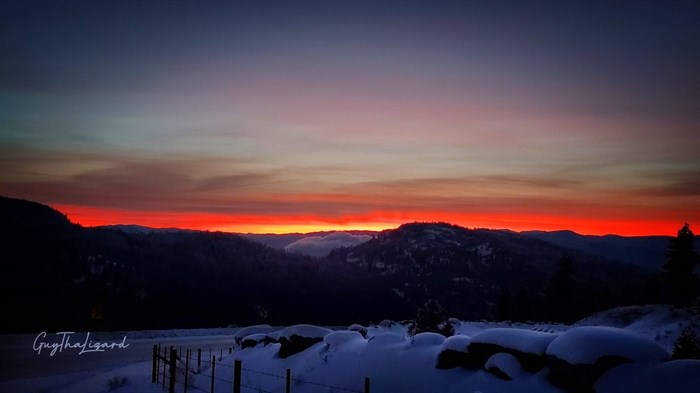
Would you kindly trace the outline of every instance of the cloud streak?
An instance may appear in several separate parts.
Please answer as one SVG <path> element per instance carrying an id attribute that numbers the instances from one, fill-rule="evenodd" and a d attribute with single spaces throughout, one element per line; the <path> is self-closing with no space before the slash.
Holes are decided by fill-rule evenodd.
<path id="1" fill-rule="evenodd" d="M 70 9 L 52 4 L 9 4 L 0 15 L 0 55 L 0 193 L 61 206 L 85 225 L 116 222 L 244 231 L 282 231 L 390 227 L 409 220 L 444 220 L 459 224 L 530 229 L 577 229 L 584 232 L 673 233 L 683 221 L 700 221 L 698 177 L 700 143 L 698 102 L 700 58 L 700 8 L 694 3 L 609 7 L 598 4 L 534 4 L 524 10 L 518 2 L 421 4 L 318 2 L 265 5 L 233 3 L 200 4 L 179 2 L 166 4 L 96 3 Z"/>

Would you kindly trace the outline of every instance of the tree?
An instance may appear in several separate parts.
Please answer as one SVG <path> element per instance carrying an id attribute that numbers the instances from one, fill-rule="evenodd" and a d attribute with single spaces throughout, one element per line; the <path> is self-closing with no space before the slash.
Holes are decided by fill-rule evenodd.
<path id="1" fill-rule="evenodd" d="M 423 307 L 418 309 L 417 314 L 416 322 L 412 333 L 413 335 L 425 332 L 433 332 L 442 334 L 445 336 L 450 336 L 454 334 L 454 327 L 445 319 L 445 310 L 436 299 L 429 299 L 424 305 Z"/>
<path id="2" fill-rule="evenodd" d="M 698 294 L 698 277 L 693 273 L 698 263 L 698 256 L 694 248 L 694 233 L 690 230 L 688 222 L 678 232 L 677 237 L 670 239 L 668 249 L 666 254 L 667 260 L 664 266 L 666 273 L 666 277 L 671 287 L 672 299 L 675 304 L 680 305 L 688 305 Z"/>
<path id="3" fill-rule="evenodd" d="M 672 359 L 700 359 L 700 339 L 690 325 L 684 328 L 674 344 L 672 355 Z"/>

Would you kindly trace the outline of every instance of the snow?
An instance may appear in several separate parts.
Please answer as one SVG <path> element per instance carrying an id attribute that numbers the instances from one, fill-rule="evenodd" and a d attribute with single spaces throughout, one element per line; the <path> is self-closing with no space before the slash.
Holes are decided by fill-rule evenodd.
<path id="1" fill-rule="evenodd" d="M 596 392 L 601 393 L 629 392 L 642 393 L 672 392 L 677 393 L 695 393 L 700 392 L 700 360 L 677 360 L 658 364 L 651 365 L 631 364 L 621 365 L 611 370 L 605 374 L 596 382 L 595 387 Z"/>
<path id="2" fill-rule="evenodd" d="M 604 356 L 619 356 L 637 362 L 658 362 L 668 357 L 668 352 L 649 338 L 637 333 L 613 327 L 588 326 L 573 328 L 555 339 L 549 346 L 546 353 L 572 364 L 595 364 L 597 360 Z"/>
<path id="3" fill-rule="evenodd" d="M 272 341 L 277 341 L 274 333 L 270 334 L 262 333 L 257 333 L 255 334 L 247 335 L 241 339 L 241 345 L 251 345 L 251 341 L 253 346 L 263 343 L 267 340 L 272 339 Z"/>
<path id="4" fill-rule="evenodd" d="M 261 391 L 279 392 L 284 390 L 284 380 L 259 373 L 260 372 L 276 375 L 284 375 L 286 368 L 290 369 L 294 380 L 292 390 L 297 393 L 333 392 L 348 390 L 363 391 L 365 377 L 370 377 L 371 391 L 380 392 L 423 393 L 428 392 L 455 393 L 480 391 L 485 393 L 494 392 L 511 393 L 527 391 L 537 393 L 558 393 L 562 391 L 551 385 L 543 373 L 531 375 L 513 382 L 504 381 L 484 370 L 451 369 L 445 370 L 435 368 L 435 360 L 443 344 L 432 345 L 438 337 L 428 334 L 417 340 L 425 345 L 413 346 L 403 334 L 384 332 L 376 334 L 370 341 L 357 339 L 335 345 L 317 344 L 293 357 L 282 359 L 276 356 L 278 345 L 245 349 L 223 359 L 220 366 L 225 379 L 235 359 L 241 360 L 244 370 L 243 383 L 251 387 L 248 391 Z M 210 381 L 205 372 L 195 380 L 196 387 L 209 392 Z M 215 391 L 231 391 L 231 385 L 223 381 L 215 380 Z"/>
<path id="5" fill-rule="evenodd" d="M 243 383 L 254 388 L 243 391 L 284 392 L 284 380 L 254 371 L 283 376 L 288 367 L 294 379 L 292 390 L 296 393 L 311 393 L 350 390 L 363 391 L 364 377 L 371 379 L 371 391 L 411 393 L 439 392 L 446 393 L 503 392 L 562 393 L 549 381 L 547 368 L 535 373 L 525 372 L 514 357 L 501 353 L 491 356 L 486 363 L 485 368 L 496 368 L 514 379 L 508 382 L 487 371 L 462 368 L 442 369 L 435 368 L 438 355 L 444 350 L 465 351 L 472 340 L 499 345 L 528 353 L 538 353 L 553 336 L 546 352 L 572 363 L 593 363 L 601 356 L 610 355 L 626 357 L 641 363 L 620 365 L 602 375 L 594 387 L 599 392 L 649 392 L 668 391 L 679 393 L 700 391 L 700 361 L 686 360 L 657 363 L 668 356 L 668 351 L 653 342 L 660 330 L 670 330 L 669 337 L 677 336 L 687 315 L 669 307 L 645 307 L 640 309 L 617 309 L 598 314 L 578 323 L 574 328 L 564 325 L 539 323 L 475 322 L 453 321 L 458 335 L 447 338 L 435 333 L 423 333 L 410 338 L 407 325 L 386 321 L 380 326 L 368 326 L 367 340 L 353 330 L 335 331 L 318 326 L 298 325 L 276 331 L 268 326 L 195 330 L 95 333 L 102 341 L 117 340 L 126 334 L 130 347 L 126 350 L 105 354 L 105 360 L 95 354 L 60 358 L 38 357 L 30 348 L 33 337 L 23 337 L 15 344 L 5 336 L 0 336 L 6 355 L 0 387 L 1 392 L 110 393 L 109 380 L 126 381 L 113 392 L 162 392 L 161 385 L 151 384 L 150 351 L 154 342 L 185 348 L 203 348 L 210 360 L 209 348 L 213 348 L 217 359 L 215 391 L 231 391 L 232 367 L 235 359 L 243 360 Z M 219 360 L 219 348 L 228 348 L 235 337 L 261 338 L 278 335 L 284 337 L 295 335 L 324 339 L 301 352 L 285 359 L 279 357 L 280 344 L 237 349 L 230 356 L 225 349 Z M 208 362 L 203 362 L 202 374 L 190 375 L 193 387 L 187 391 L 210 390 L 211 376 Z M 606 323 L 625 329 L 581 325 Z M 323 384 L 334 388 L 317 386 Z"/>
<path id="6" fill-rule="evenodd" d="M 255 325 L 240 329 L 234 335 L 234 339 L 238 342 L 247 336 L 255 334 L 267 333 L 271 333 L 275 331 L 275 329 L 268 325 Z"/>
<path id="7" fill-rule="evenodd" d="M 459 352 L 466 352 L 471 340 L 469 336 L 459 335 L 453 335 L 455 336 L 448 337 L 442 344 L 441 350 L 451 350 Z"/>
<path id="8" fill-rule="evenodd" d="M 378 333 L 372 336 L 368 341 L 368 348 L 380 348 L 390 346 L 394 346 L 397 344 L 403 344 L 407 343 L 407 338 L 403 335 L 391 332 L 386 332 L 382 333 Z"/>
<path id="9" fill-rule="evenodd" d="M 324 338 L 327 334 L 332 332 L 332 330 L 325 328 L 312 325 L 301 324 L 288 327 L 280 331 L 280 338 L 283 337 L 290 339 L 294 335 L 302 337 L 313 338 Z"/>
<path id="10" fill-rule="evenodd" d="M 323 341 L 330 346 L 338 346 L 354 340 L 361 340 L 365 341 L 364 337 L 360 333 L 356 331 L 336 331 L 330 333 L 325 336 Z"/>
<path id="11" fill-rule="evenodd" d="M 436 333 L 429 332 L 425 332 L 416 335 L 412 338 L 411 343 L 412 347 L 427 346 L 441 346 L 443 342 L 447 339 L 443 335 Z"/>
<path id="12" fill-rule="evenodd" d="M 525 372 L 523 371 L 519 361 L 512 355 L 507 353 L 497 353 L 489 358 L 485 365 L 486 370 L 496 369 L 500 371 L 508 376 L 512 379 L 516 379 L 525 374 Z"/>
<path id="13" fill-rule="evenodd" d="M 478 333 L 471 338 L 472 343 L 492 344 L 526 353 L 538 355 L 544 354 L 552 341 L 558 337 L 558 334 L 519 329 L 507 328 L 494 328 L 482 331 Z"/>
<path id="14" fill-rule="evenodd" d="M 603 311 L 586 318 L 574 324 L 574 326 L 605 326 L 623 328 L 627 330 L 637 332 L 653 339 L 670 352 L 681 330 L 680 326 L 691 324 L 700 325 L 700 316 L 696 310 L 679 309 L 669 305 L 646 305 L 642 306 L 626 306 Z"/>

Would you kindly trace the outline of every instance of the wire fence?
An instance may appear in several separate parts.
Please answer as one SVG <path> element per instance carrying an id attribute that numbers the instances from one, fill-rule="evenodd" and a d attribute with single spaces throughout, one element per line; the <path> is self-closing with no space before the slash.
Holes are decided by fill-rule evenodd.
<path id="1" fill-rule="evenodd" d="M 196 350 L 196 357 L 193 349 L 185 349 L 184 354 L 181 348 L 167 347 L 162 349 L 160 345 L 153 345 L 152 383 L 161 385 L 163 390 L 168 389 L 168 393 L 185 393 L 189 392 L 220 393 L 226 392 L 241 393 L 244 388 L 245 392 L 268 393 L 291 393 L 293 383 L 297 385 L 310 385 L 326 389 L 330 392 L 370 393 L 370 379 L 365 377 L 363 390 L 321 383 L 293 377 L 291 369 L 286 369 L 286 375 L 280 375 L 268 372 L 242 367 L 242 360 L 235 359 L 233 366 L 222 362 L 225 352 L 232 354 L 234 348 L 220 349 L 218 361 L 214 352 L 209 348 L 209 358 L 203 358 L 201 347 Z M 250 384 L 250 375 L 256 375 L 268 380 L 273 379 L 279 381 L 280 386 L 272 391 Z M 209 381 L 209 390 L 201 387 L 202 383 L 196 385 L 194 380 L 201 381 Z M 276 384 L 264 384 L 267 386 Z"/>

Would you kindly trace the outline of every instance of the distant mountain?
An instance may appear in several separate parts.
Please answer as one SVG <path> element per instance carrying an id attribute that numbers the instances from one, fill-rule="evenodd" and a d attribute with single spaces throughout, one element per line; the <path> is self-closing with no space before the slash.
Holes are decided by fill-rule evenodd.
<path id="1" fill-rule="evenodd" d="M 357 230 L 350 230 L 346 231 L 325 231 L 305 233 L 275 234 L 242 234 L 240 235 L 251 240 L 256 241 L 271 247 L 282 250 L 291 244 L 306 238 L 315 237 L 323 237 L 341 232 L 357 236 L 372 236 L 377 234 L 377 231 Z"/>
<path id="2" fill-rule="evenodd" d="M 579 314 L 584 315 L 597 308 L 604 308 L 610 303 L 623 303 L 632 299 L 648 278 L 648 274 L 635 268 L 614 263 L 606 259 L 507 231 L 485 230 L 472 230 L 445 223 L 414 223 L 403 225 L 395 230 L 383 231 L 373 239 L 358 246 L 336 250 L 329 257 L 332 261 L 358 266 L 392 283 L 392 290 L 410 304 L 429 298 L 439 299 L 449 310 L 460 310 L 459 318 L 473 319 L 488 315 L 492 318 L 509 315 L 508 308 L 518 308 L 522 318 L 546 318 L 545 306 L 548 286 L 559 261 L 566 257 L 573 260 L 575 276 L 570 290 L 578 299 Z M 620 277 L 626 278 L 620 283 Z"/>
<path id="3" fill-rule="evenodd" d="M 451 316 L 466 319 L 555 319 L 547 307 L 552 298 L 552 284 L 560 274 L 562 260 L 571 260 L 571 280 L 565 289 L 573 299 L 571 315 L 580 316 L 608 307 L 642 302 L 646 293 L 660 292 L 650 272 L 577 249 L 511 232 L 468 229 L 444 223 L 414 223 L 373 234 L 365 243 L 335 249 L 326 258 L 314 258 L 277 249 L 235 234 L 176 230 L 156 230 L 135 226 L 86 228 L 70 223 L 65 215 L 45 205 L 9 198 L 0 198 L 0 224 L 4 244 L 0 278 L 8 317 L 0 332 L 174 328 L 179 327 L 205 327 L 265 323 L 286 325 L 300 322 L 322 324 L 368 323 L 386 318 L 398 319 L 415 318 L 417 308 L 433 297 L 443 305 Z M 281 236 L 285 241 L 318 238 L 328 233 Z M 368 232 L 352 232 L 351 236 L 361 236 Z"/>
<path id="4" fill-rule="evenodd" d="M 93 228 L 100 229 L 106 229 L 110 230 L 119 231 L 130 234 L 140 234 L 161 233 L 165 233 L 188 232 L 192 233 L 197 232 L 208 232 L 206 231 L 202 231 L 186 229 L 176 228 L 156 228 L 138 225 L 117 224 L 115 225 L 107 225 L 95 227 Z"/>
<path id="5" fill-rule="evenodd" d="M 522 235 L 546 241 L 553 244 L 578 250 L 624 264 L 629 264 L 660 272 L 666 260 L 665 256 L 671 236 L 651 236 L 625 237 L 614 235 L 599 236 L 581 235 L 571 231 L 557 231 L 553 232 L 533 231 L 521 232 Z M 700 250 L 700 237 L 696 237 L 695 244 L 696 250 Z"/>
<path id="6" fill-rule="evenodd" d="M 127 230 L 123 228 L 84 228 L 69 222 L 63 214 L 47 206 L 9 198 L 0 198 L 0 226 L 3 236 L 3 262 L 0 266 L 0 279 L 7 318 L 0 332 L 60 331 L 65 330 L 117 330 L 238 325 L 265 322 L 284 324 L 304 322 L 327 324 L 377 320 L 405 315 L 405 306 L 389 290 L 358 268 L 322 263 L 308 257 L 286 253 L 233 234 L 211 232 Z"/>

